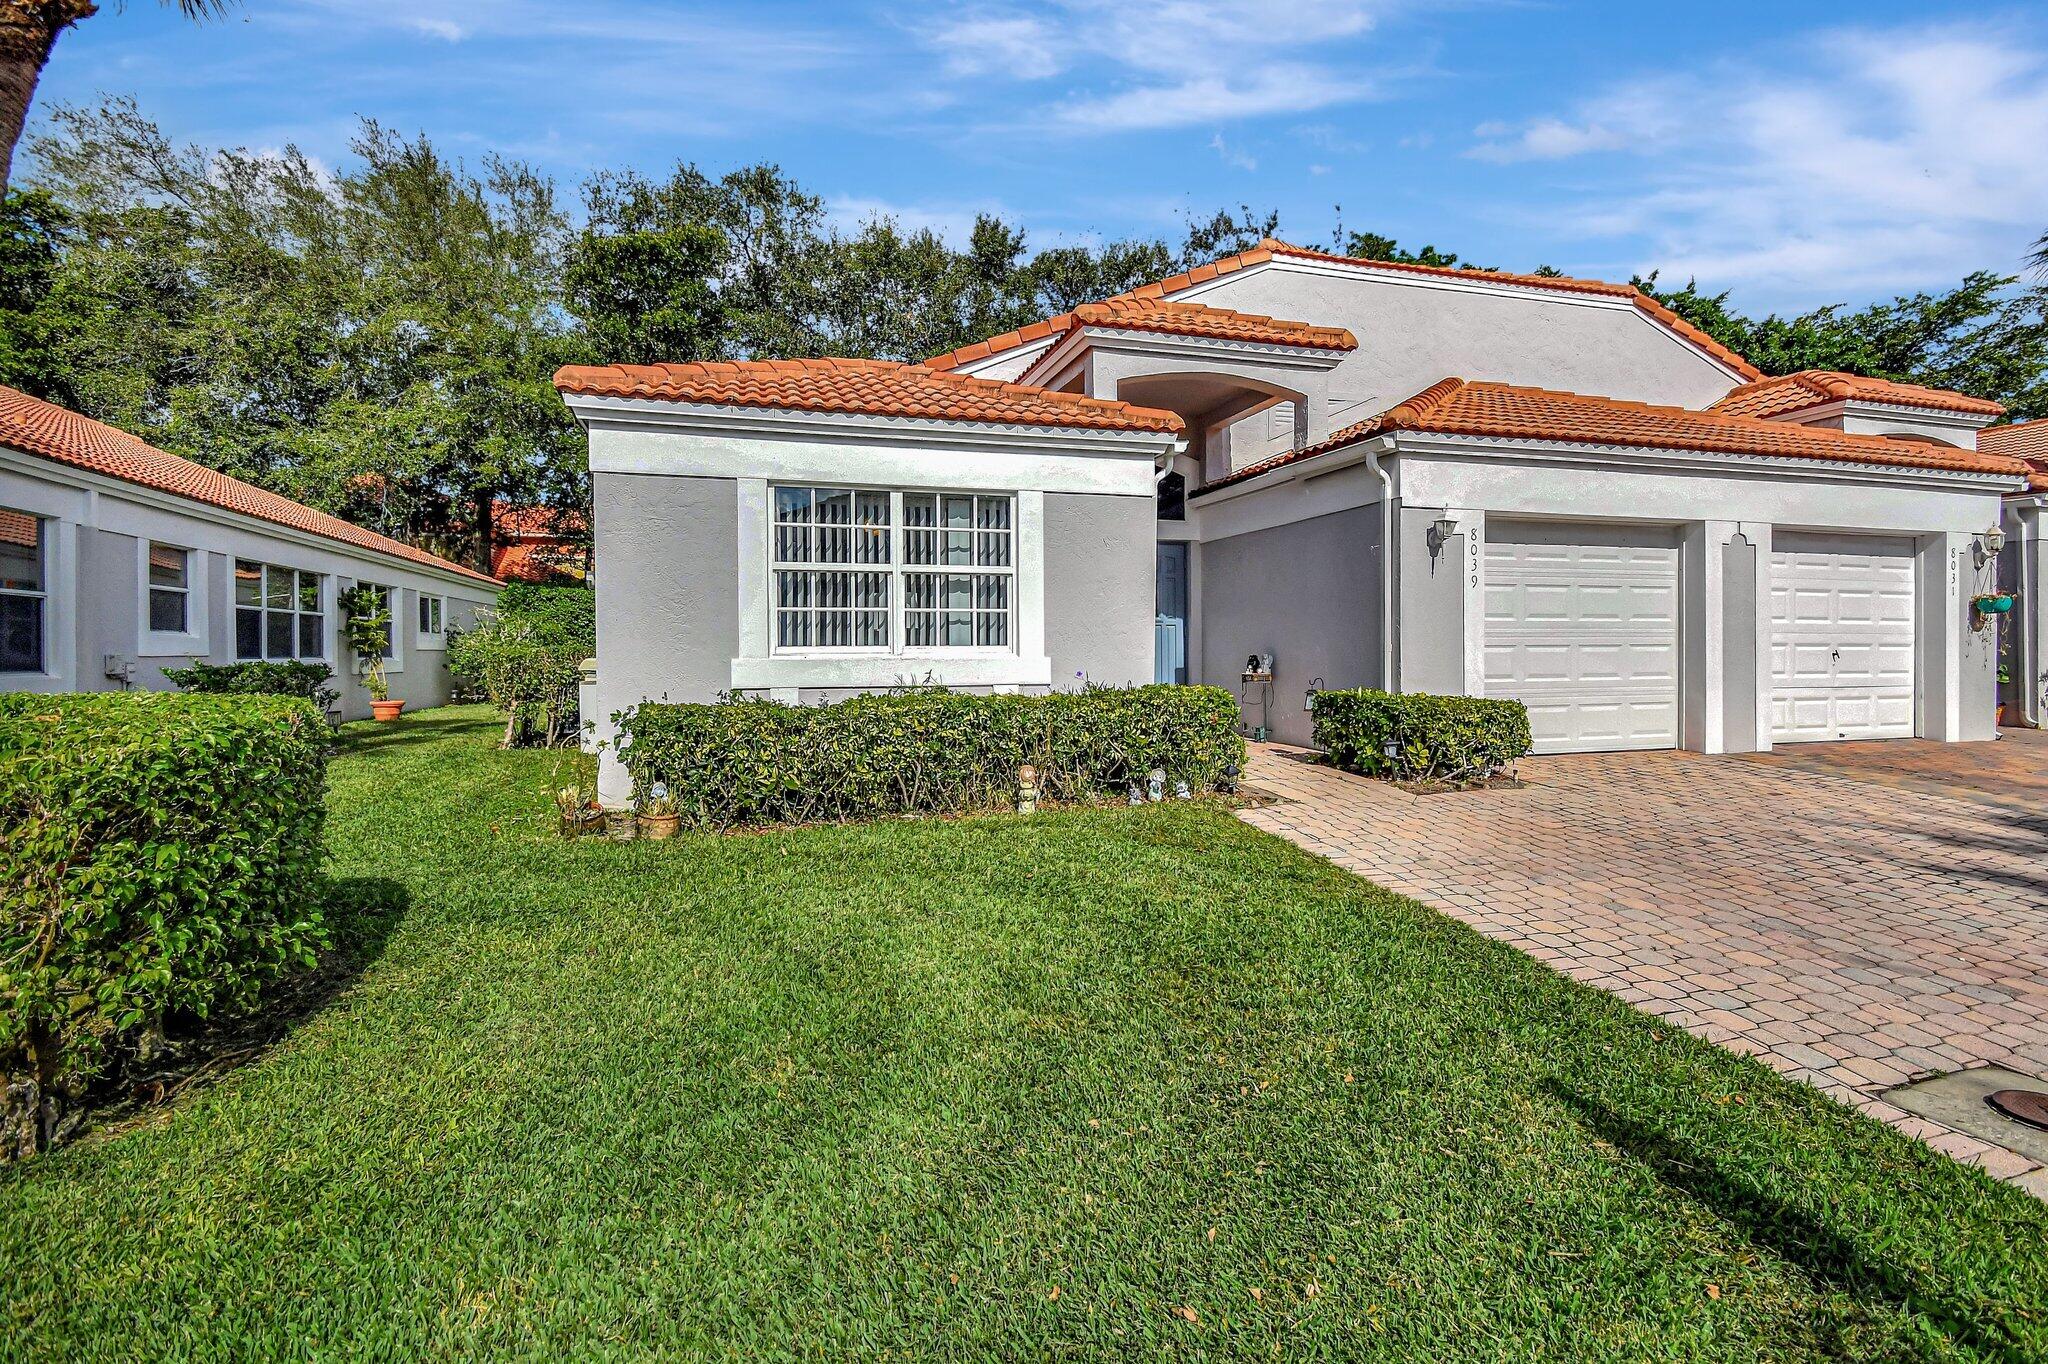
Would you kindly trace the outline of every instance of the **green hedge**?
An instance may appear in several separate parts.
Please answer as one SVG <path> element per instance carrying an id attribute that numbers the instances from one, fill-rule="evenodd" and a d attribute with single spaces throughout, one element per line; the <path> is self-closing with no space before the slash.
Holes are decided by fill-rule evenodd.
<path id="1" fill-rule="evenodd" d="M 934 690 L 864 696 L 831 705 L 790 706 L 762 700 L 731 700 L 709 705 L 645 703 L 619 716 L 621 756 L 642 798 L 656 780 L 664 783 L 685 823 L 702 828 L 804 823 L 916 812 L 943 813 L 1010 808 L 1015 799 L 1019 765 L 1036 766 L 1043 800 L 1083 801 L 1123 797 L 1156 766 L 1197 793 L 1207 791 L 1245 760 L 1237 699 L 1222 688 L 1148 686 L 1035 696 L 968 695 Z"/>
<path id="2" fill-rule="evenodd" d="M 52 696 L 0 694 L 0 883 L 7 891 L 0 917 L 0 1069 L 8 1102 L 0 1120 L 12 1155 L 44 1145 L 65 1103 L 111 1054 L 153 1039 L 167 1015 L 211 1013 L 250 1006 L 264 983 L 310 960 L 324 938 L 316 891 L 323 858 L 323 804 L 328 727 L 303 699 L 137 692 Z"/>
<path id="3" fill-rule="evenodd" d="M 324 713 L 338 700 L 339 693 L 327 685 L 334 675 L 328 665 L 294 661 L 274 662 L 251 661 L 225 665 L 213 665 L 195 660 L 188 668 L 163 668 L 164 676 L 185 692 L 227 695 L 274 695 L 299 697 L 307 700 Z"/>
<path id="4" fill-rule="evenodd" d="M 1514 700 L 1395 693 L 1361 689 L 1317 692 L 1313 710 L 1313 737 L 1336 765 L 1352 771 L 1398 779 L 1465 785 L 1484 781 L 1532 750 L 1532 741 L 1526 706 Z"/>

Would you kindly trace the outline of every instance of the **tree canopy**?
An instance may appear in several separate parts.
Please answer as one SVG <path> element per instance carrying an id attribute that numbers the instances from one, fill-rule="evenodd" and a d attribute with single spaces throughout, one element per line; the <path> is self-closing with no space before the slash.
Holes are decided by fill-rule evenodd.
<path id="1" fill-rule="evenodd" d="M 1036 247 L 1018 227 L 984 214 L 960 244 L 880 216 L 848 227 L 773 164 L 714 175 L 684 163 L 657 179 L 630 169 L 597 173 L 568 195 L 546 174 L 515 160 L 489 155 L 473 169 L 371 120 L 360 124 L 347 167 L 335 172 L 291 147 L 275 154 L 178 146 L 126 99 L 94 108 L 58 107 L 30 144 L 34 174 L 0 208 L 0 380 L 125 428 L 158 445 L 383 532 L 487 564 L 493 500 L 584 510 L 589 491 L 577 429 L 549 383 L 558 364 L 841 355 L 917 360 L 1137 286 L 1279 234 L 1279 214 L 1242 205 L 1188 221 L 1178 243 L 1155 238 Z M 1947 291 L 1756 320 L 1693 283 L 1666 291 L 1653 274 L 1636 283 L 1770 373 L 1826 367 L 1959 389 L 2005 401 L 2015 416 L 2048 415 L 2048 287 L 1981 270 Z M 1479 270 L 1431 244 L 1414 251 L 1377 232 L 1337 233 L 1332 247 L 1364 258 Z"/>

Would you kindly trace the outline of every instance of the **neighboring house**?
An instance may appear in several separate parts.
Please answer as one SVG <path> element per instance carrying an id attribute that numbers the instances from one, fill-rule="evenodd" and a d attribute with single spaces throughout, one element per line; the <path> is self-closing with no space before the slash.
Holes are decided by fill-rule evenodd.
<path id="1" fill-rule="evenodd" d="M 220 663 L 259 659 L 318 661 L 333 667 L 345 718 L 368 716 L 368 697 L 341 645 L 337 593 L 359 582 L 382 587 L 389 596 L 394 624 L 386 668 L 393 696 L 420 707 L 445 702 L 450 691 L 445 656 L 448 631 L 468 626 L 496 598 L 496 580 L 147 445 L 126 432 L 0 386 L 0 690 L 55 692 L 170 688 L 161 671 L 197 659 Z"/>
<path id="2" fill-rule="evenodd" d="M 539 583 L 571 583 L 585 580 L 588 570 L 588 530 L 583 518 L 573 511 L 546 507 L 519 508 L 501 500 L 492 504 L 491 570 L 499 580 Z"/>
<path id="3" fill-rule="evenodd" d="M 2015 593 L 2016 603 L 2009 623 L 2004 660 L 2010 677 L 2000 693 L 2008 708 L 2008 720 L 2039 727 L 2048 722 L 2048 526 L 2044 526 L 2044 509 L 2048 509 L 2048 419 L 1985 428 L 1979 434 L 1979 449 L 2023 460 L 2029 471 L 2027 488 L 2009 494 L 2005 501 L 2006 543 L 2001 556 L 2001 589 Z"/>
<path id="4" fill-rule="evenodd" d="M 729 690 L 807 701 L 914 682 L 1008 690 L 1174 679 L 1243 689 L 1247 722 L 1296 743 L 1310 739 L 1312 689 L 1360 686 L 1522 698 L 1543 751 L 1671 747 L 1746 752 L 1781 742 L 1916 734 L 1946 740 L 1992 737 L 1996 634 L 1975 628 L 1967 603 L 1992 580 L 1986 540 L 2025 467 L 1974 447 L 2002 408 L 1970 396 L 1826 373 L 1771 378 L 1629 286 L 1354 260 L 1269 241 L 1250 251 L 915 366 L 848 360 L 563 368 L 555 382 L 589 432 L 599 584 L 596 716 L 653 696 L 704 701 Z M 1273 684 L 1241 682 L 1251 655 L 1272 655 Z M 623 794 L 616 764 L 606 765 L 607 799 Z"/>

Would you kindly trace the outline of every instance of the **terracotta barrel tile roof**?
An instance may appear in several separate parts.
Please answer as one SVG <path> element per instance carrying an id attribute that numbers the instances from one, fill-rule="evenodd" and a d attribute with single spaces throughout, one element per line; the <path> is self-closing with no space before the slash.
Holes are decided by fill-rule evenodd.
<path id="1" fill-rule="evenodd" d="M 1848 400 L 1922 408 L 1995 417 L 2004 414 L 2005 408 L 1997 402 L 1956 392 L 1832 371 L 1809 370 L 1760 380 L 1738 387 L 1710 406 L 1709 410 L 1730 415 L 1772 418 L 1837 401 Z"/>
<path id="2" fill-rule="evenodd" d="M 1977 446 L 1980 451 L 2017 458 L 2023 461 L 2030 470 L 2029 481 L 2031 491 L 2048 491 L 2048 418 L 1981 428 L 1977 434 Z"/>
<path id="3" fill-rule="evenodd" d="M 1077 327 L 1097 327 L 1337 351 L 1356 349 L 1357 341 L 1349 330 L 1339 327 L 1326 327 L 1184 302 L 1128 295 L 1088 304 L 1021 329 L 931 358 L 924 362 L 931 369 L 946 370 L 1050 336 L 1063 334 Z"/>
<path id="4" fill-rule="evenodd" d="M 456 573 L 495 587 L 497 580 L 443 558 L 324 513 L 150 445 L 127 432 L 0 385 L 0 444 L 61 463 L 252 517 L 365 550 Z"/>
<path id="5" fill-rule="evenodd" d="M 1559 391 L 1448 378 L 1381 414 L 1340 431 L 1314 445 L 1263 460 L 1205 486 L 1198 493 L 1240 482 L 1277 468 L 1381 434 L 1400 431 L 1783 457 L 2023 476 L 2027 468 L 2017 459 L 1994 453 L 1839 432 L 1756 418 L 1653 405 Z"/>
<path id="6" fill-rule="evenodd" d="M 647 365 L 565 366 L 554 375 L 555 386 L 565 393 L 784 410 L 900 417 L 948 421 L 1178 434 L 1183 422 L 1171 412 L 1033 387 L 935 371 L 923 366 L 876 360 L 816 359 Z"/>

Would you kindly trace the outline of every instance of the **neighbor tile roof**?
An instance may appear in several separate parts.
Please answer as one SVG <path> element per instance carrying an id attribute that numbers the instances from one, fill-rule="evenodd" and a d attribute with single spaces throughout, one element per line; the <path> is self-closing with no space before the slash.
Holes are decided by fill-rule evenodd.
<path id="1" fill-rule="evenodd" d="M 127 432 L 0 385 L 0 444 L 57 462 L 277 524 L 365 550 L 448 571 L 494 586 L 497 580 L 420 549 L 376 533 L 154 447 Z"/>
<path id="2" fill-rule="evenodd" d="M 946 370 L 1080 327 L 1097 327 L 1337 351 L 1356 349 L 1357 341 L 1349 329 L 1328 327 L 1154 297 L 1121 296 L 1101 302 L 1084 304 L 1070 312 L 929 359 L 923 363 L 936 370 Z"/>
<path id="3" fill-rule="evenodd" d="M 555 374 L 554 385 L 565 393 L 802 411 L 903 417 L 947 421 L 1169 433 L 1182 430 L 1181 418 L 1171 412 L 1078 395 L 936 371 L 921 365 L 863 359 L 816 359 L 648 365 L 565 366 Z"/>
<path id="4" fill-rule="evenodd" d="M 1251 249 L 1136 288 L 1108 301 L 1162 299 L 1191 287 L 1283 257 L 1342 264 L 1360 268 L 1620 298 L 1630 301 L 1636 308 L 1748 380 L 1762 379 L 1762 372 L 1737 353 L 1631 285 L 1553 276 L 1528 275 L 1361 259 L 1299 247 L 1268 237 Z M 980 353 L 968 357 L 961 350 L 927 363 L 946 361 L 956 365 L 1038 339 L 1055 319 L 963 349 Z"/>
<path id="5" fill-rule="evenodd" d="M 2048 491 L 2048 418 L 2031 421 L 1986 427 L 1977 431 L 1977 446 L 1980 451 L 2022 459 L 2030 470 L 2030 489 L 2036 491 Z"/>
<path id="6" fill-rule="evenodd" d="M 587 555 L 584 547 L 559 541 L 495 543 L 492 548 L 492 567 L 495 575 L 504 581 L 548 582 L 566 579 L 581 580 L 587 573 Z"/>
<path id="7" fill-rule="evenodd" d="M 2023 476 L 2026 466 L 2009 456 L 1917 442 L 1858 435 L 1780 422 L 1520 386 L 1447 378 L 1379 415 L 1339 431 L 1323 441 L 1252 464 L 1197 491 L 1208 492 L 1375 435 L 1401 431 L 1814 459 Z"/>
<path id="8" fill-rule="evenodd" d="M 1847 400 L 1922 408 L 1994 417 L 2003 415 L 2005 408 L 1997 402 L 1956 392 L 1833 371 L 1811 370 L 1759 380 L 1737 388 L 1710 406 L 1709 410 L 1731 415 L 1772 418 L 1837 401 Z"/>

